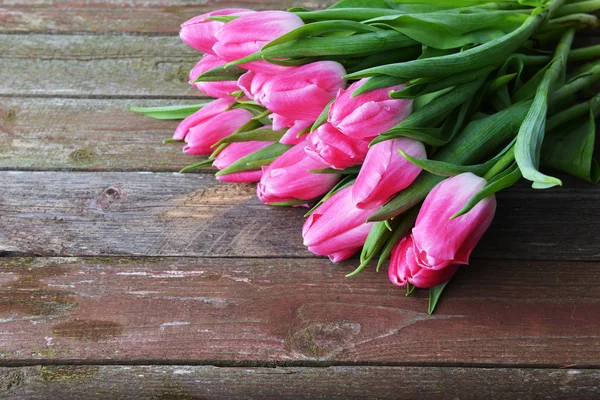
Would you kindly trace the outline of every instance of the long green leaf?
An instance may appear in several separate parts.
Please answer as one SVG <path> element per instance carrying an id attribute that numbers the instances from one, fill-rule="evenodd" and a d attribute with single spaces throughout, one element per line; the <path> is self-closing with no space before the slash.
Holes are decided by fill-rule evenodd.
<path id="1" fill-rule="evenodd" d="M 377 266 L 377 272 L 379 272 L 384 263 L 389 259 L 394 248 L 401 240 L 405 236 L 406 236 L 413 227 L 416 221 L 420 207 L 416 207 L 405 214 L 399 217 L 400 223 L 393 231 L 381 253 Z"/>
<path id="2" fill-rule="evenodd" d="M 390 92 L 390 97 L 400 99 L 412 99 L 424 95 L 440 91 L 447 88 L 472 82 L 483 76 L 487 76 L 496 67 L 487 67 L 479 70 L 475 70 L 457 74 L 430 82 L 414 83 L 399 91 Z"/>
<path id="3" fill-rule="evenodd" d="M 571 29 L 564 36 L 557 47 L 553 63 L 546 72 L 537 92 L 532 105 L 518 133 L 515 151 L 515 158 L 524 178 L 533 182 L 533 187 L 537 189 L 549 188 L 563 184 L 559 179 L 545 175 L 538 171 L 540 160 L 540 155 L 545 133 L 545 126 L 548 107 L 548 95 L 553 85 L 564 80 L 568 55 L 574 37 L 575 31 Z"/>
<path id="4" fill-rule="evenodd" d="M 571 122 L 567 125 L 548 134 L 543 146 L 541 159 L 542 165 L 562 171 L 586 181 L 595 184 L 599 183 L 600 179 L 600 168 L 597 161 L 594 157 L 594 153 L 596 134 L 596 125 L 593 111 L 590 111 L 589 117 Z"/>
<path id="5" fill-rule="evenodd" d="M 341 20 L 329 20 L 327 21 L 317 22 L 300 27 L 288 33 L 283 35 L 268 43 L 262 48 L 263 52 L 267 49 L 293 41 L 310 37 L 321 36 L 328 33 L 338 32 L 359 33 L 369 33 L 381 31 L 380 29 L 356 22 Z"/>
<path id="6" fill-rule="evenodd" d="M 218 145 L 225 144 L 245 142 L 254 141 L 264 141 L 268 142 L 273 141 L 278 141 L 282 138 L 285 133 L 285 130 L 275 131 L 268 129 L 255 129 L 251 130 L 233 134 L 221 140 L 212 146 L 214 147 Z"/>
<path id="7" fill-rule="evenodd" d="M 235 173 L 249 171 L 259 169 L 261 165 L 265 165 L 265 162 L 271 162 L 275 159 L 283 154 L 292 147 L 278 143 L 275 143 L 240 159 L 228 167 L 218 172 L 216 175 L 221 176 L 229 175 Z"/>
<path id="8" fill-rule="evenodd" d="M 519 28 L 527 20 L 527 15 L 516 12 L 506 11 L 493 11 L 482 9 L 464 9 L 451 12 L 441 12 L 422 14 L 386 15 L 363 22 L 375 26 L 384 26 L 400 32 L 425 45 L 440 49 L 451 49 L 461 47 L 470 44 L 482 44 L 499 38 Z"/>
<path id="9" fill-rule="evenodd" d="M 455 109 L 473 97 L 485 81 L 485 76 L 471 82 L 460 85 L 443 95 L 434 99 L 426 106 L 416 111 L 395 127 L 381 134 L 384 136 L 394 134 L 396 129 L 417 128 L 421 128 L 430 127 L 435 125 L 444 119 Z"/>
<path id="10" fill-rule="evenodd" d="M 312 37 L 299 39 L 263 49 L 258 55 L 264 58 L 274 59 L 285 58 L 322 57 L 339 56 L 355 56 L 353 55 L 365 56 L 382 52 L 415 46 L 418 42 L 398 32 L 390 30 L 359 34 L 345 37 Z M 256 56 L 249 56 L 249 58 L 236 61 L 232 65 L 246 62 Z"/>
<path id="11" fill-rule="evenodd" d="M 198 111 L 208 103 L 202 104 L 186 105 L 176 106 L 154 107 L 132 107 L 134 106 L 127 107 L 128 110 L 139 113 L 152 118 L 160 120 L 177 120 L 184 119 Z"/>
<path id="12" fill-rule="evenodd" d="M 439 77 L 502 63 L 526 41 L 548 17 L 550 11 L 562 4 L 564 0 L 554 0 L 549 2 L 548 9 L 528 18 L 518 29 L 502 37 L 484 44 L 462 52 L 445 56 L 418 60 L 404 63 L 388 65 L 369 69 L 346 76 L 350 79 L 356 79 L 379 75 L 387 75 L 411 79 L 422 77 Z"/>

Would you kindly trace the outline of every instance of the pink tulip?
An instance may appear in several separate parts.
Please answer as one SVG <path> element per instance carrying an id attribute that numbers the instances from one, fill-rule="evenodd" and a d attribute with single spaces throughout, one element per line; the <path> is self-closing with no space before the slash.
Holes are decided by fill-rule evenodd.
<path id="1" fill-rule="evenodd" d="M 477 244 L 490 225 L 494 217 L 496 208 L 496 200 L 494 195 L 483 200 L 468 213 L 455 219 L 450 218 L 459 212 L 472 196 L 478 193 L 486 184 L 486 180 L 471 173 L 465 173 L 445 180 L 431 191 L 423 204 L 412 233 L 414 254 L 417 263 L 420 267 L 433 270 L 440 270 L 455 264 L 468 264 L 470 255 Z"/>
<path id="2" fill-rule="evenodd" d="M 398 286 L 405 286 L 409 283 L 419 288 L 427 289 L 435 287 L 451 279 L 453 275 L 457 272 L 459 265 L 452 265 L 440 270 L 434 270 L 421 267 L 415 255 L 415 250 L 412 236 L 407 236 L 395 247 L 392 253 L 388 274 L 392 283 Z"/>
<path id="3" fill-rule="evenodd" d="M 307 154 L 313 159 L 321 161 L 332 168 L 342 170 L 354 166 L 362 164 L 366 157 L 369 149 L 369 140 L 357 139 L 345 135 L 329 123 L 325 123 L 307 137 L 308 143 L 306 149 Z"/>
<path id="4" fill-rule="evenodd" d="M 194 82 L 198 77 L 205 72 L 217 67 L 225 65 L 226 62 L 215 56 L 206 53 L 202 58 L 190 72 L 189 77 L 189 83 L 198 89 L 210 96 L 217 98 L 227 97 L 232 93 L 239 90 L 237 81 L 200 82 Z"/>
<path id="5" fill-rule="evenodd" d="M 221 170 L 225 169 L 240 159 L 254 152 L 273 144 L 273 142 L 251 141 L 252 142 L 234 143 L 230 144 L 218 154 L 214 161 L 213 166 Z M 260 169 L 253 171 L 248 171 L 235 173 L 223 176 L 218 176 L 216 180 L 233 183 L 259 182 L 264 172 Z M 270 127 L 266 127 L 263 129 L 270 129 Z"/>
<path id="6" fill-rule="evenodd" d="M 327 166 L 306 156 L 304 150 L 305 144 L 304 142 L 295 146 L 282 155 L 269 166 L 264 168 L 264 173 L 257 189 L 257 195 L 262 202 L 267 204 L 303 200 L 310 201 L 323 195 L 333 188 L 340 178 L 338 174 L 315 174 L 308 171 L 326 168 Z"/>
<path id="7" fill-rule="evenodd" d="M 296 145 L 306 140 L 306 135 L 297 136 L 302 132 L 314 124 L 310 121 L 306 121 L 289 119 L 277 114 L 272 114 L 271 117 L 273 121 L 273 130 L 281 130 L 287 128 L 289 128 L 285 134 L 280 141 L 280 143 L 288 145 Z"/>
<path id="8" fill-rule="evenodd" d="M 214 55 L 212 48 L 217 41 L 215 37 L 215 32 L 225 24 L 221 22 L 206 20 L 205 18 L 213 16 L 232 15 L 243 15 L 254 12 L 250 10 L 235 8 L 214 11 L 192 18 L 181 25 L 180 36 L 181 40 L 193 48 L 199 51 Z"/>
<path id="9" fill-rule="evenodd" d="M 214 150 L 211 146 L 225 137 L 228 136 L 248 122 L 253 118 L 253 114 L 246 110 L 242 109 L 225 110 L 233 103 L 233 99 L 226 98 L 214 101 L 181 122 L 175 132 L 174 137 L 177 140 L 185 139 L 186 145 L 183 152 L 194 155 L 211 154 Z"/>
<path id="10" fill-rule="evenodd" d="M 332 197 L 324 202 L 308 219 L 303 226 L 304 245 L 312 252 L 318 255 L 327 256 L 334 262 L 340 262 L 349 258 L 363 246 L 372 227 L 372 223 L 365 222 L 375 210 L 363 210 L 355 208 L 352 199 L 352 187 L 347 187 L 337 193 Z"/>
<path id="11" fill-rule="evenodd" d="M 273 75 L 269 74 L 253 72 L 254 71 L 249 71 L 244 74 L 238 79 L 238 86 L 245 94 L 248 98 L 254 100 L 258 104 L 263 105 L 260 103 L 261 93 L 262 89 L 265 84 Z"/>
<path id="12" fill-rule="evenodd" d="M 412 110 L 412 101 L 401 99 L 392 99 L 388 96 L 390 91 L 403 89 L 404 85 L 393 86 L 364 93 L 352 98 L 351 94 L 369 79 L 364 79 L 353 84 L 346 90 L 340 90 L 335 101 L 330 108 L 329 117 L 329 122 L 347 136 L 360 139 L 371 139 L 395 126 L 411 114 Z"/>
<path id="13" fill-rule="evenodd" d="M 345 84 L 343 77 L 347 74 L 342 64 L 331 61 L 319 61 L 290 69 L 272 77 L 265 82 L 260 91 L 254 98 L 256 102 L 263 105 L 272 112 L 283 116 L 289 119 L 307 121 L 315 121 L 329 102 L 334 99 L 336 94 Z"/>
<path id="14" fill-rule="evenodd" d="M 208 104 L 198 111 L 190 116 L 184 119 L 175 130 L 174 139 L 177 140 L 183 140 L 188 135 L 190 128 L 191 128 L 224 112 L 235 102 L 235 99 L 231 97 L 219 99 Z"/>
<path id="15" fill-rule="evenodd" d="M 412 157 L 426 159 L 427 155 L 425 147 L 422 143 L 416 140 L 407 138 L 401 138 L 378 143 L 369 149 L 364 163 L 353 187 L 353 201 L 357 208 L 372 208 L 379 207 L 386 203 L 397 193 L 410 186 L 416 180 L 422 169 L 407 161 L 398 151 L 399 148 Z"/>
<path id="16" fill-rule="evenodd" d="M 222 26 L 215 34 L 217 41 L 213 47 L 213 51 L 220 57 L 229 62 L 239 60 L 260 50 L 264 45 L 277 38 L 304 25 L 303 21 L 295 14 L 283 11 L 263 11 L 245 15 Z M 287 70 L 288 68 L 262 61 L 247 63 L 240 66 L 253 71 L 275 74 Z"/>

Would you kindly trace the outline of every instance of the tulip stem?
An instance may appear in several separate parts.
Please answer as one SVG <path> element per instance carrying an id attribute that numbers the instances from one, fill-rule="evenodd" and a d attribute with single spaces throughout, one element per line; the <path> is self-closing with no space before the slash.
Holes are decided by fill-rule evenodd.
<path id="1" fill-rule="evenodd" d="M 510 166 L 515 162 L 515 146 L 513 145 L 507 152 L 483 177 L 486 181 L 490 181 L 490 180 Z"/>

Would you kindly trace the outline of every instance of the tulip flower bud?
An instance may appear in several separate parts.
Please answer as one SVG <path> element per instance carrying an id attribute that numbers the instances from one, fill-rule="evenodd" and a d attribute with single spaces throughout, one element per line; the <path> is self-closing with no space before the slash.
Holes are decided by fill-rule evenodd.
<path id="1" fill-rule="evenodd" d="M 368 152 L 364 163 L 353 187 L 353 200 L 356 207 L 369 209 L 382 206 L 390 200 L 394 195 L 408 187 L 413 183 L 421 172 L 421 168 L 411 163 L 397 151 L 401 149 L 412 157 L 426 159 L 427 155 L 425 147 L 420 141 L 408 138 L 402 138 L 381 142 L 371 147 Z"/>
<path id="2" fill-rule="evenodd" d="M 477 244 L 490 225 L 494 217 L 496 208 L 495 195 L 484 199 L 466 214 L 454 219 L 450 218 L 460 211 L 466 203 L 486 185 L 487 181 L 471 173 L 465 173 L 445 180 L 436 186 L 427 197 L 421 209 L 412 233 L 414 254 L 417 264 L 423 268 L 434 270 L 440 270 L 455 264 L 468 264 L 470 255 Z"/>
<path id="3" fill-rule="evenodd" d="M 199 51 L 214 55 L 212 48 L 217 41 L 215 37 L 215 32 L 225 24 L 221 22 L 206 20 L 205 18 L 213 16 L 232 15 L 243 15 L 254 12 L 250 10 L 235 8 L 214 11 L 192 18 L 181 25 L 180 36 L 181 40 L 193 48 Z"/>
<path id="4" fill-rule="evenodd" d="M 293 68 L 272 77 L 266 81 L 259 93 L 255 98 L 256 102 L 263 105 L 272 112 L 293 120 L 315 121 L 323 111 L 326 106 L 334 99 L 336 94 L 345 84 L 343 77 L 347 74 L 342 64 L 331 61 L 320 61 Z"/>
<path id="5" fill-rule="evenodd" d="M 226 62 L 215 56 L 206 53 L 202 58 L 190 72 L 189 77 L 189 83 L 209 96 L 217 98 L 223 98 L 228 96 L 235 91 L 239 90 L 237 81 L 198 82 L 194 82 L 201 74 L 214 68 L 225 65 Z"/>
<path id="6" fill-rule="evenodd" d="M 184 150 L 185 153 L 194 155 L 211 154 L 214 150 L 211 146 L 223 138 L 228 136 L 248 122 L 253 118 L 253 114 L 246 110 L 242 109 L 235 109 L 227 111 L 228 107 L 235 101 L 231 98 L 225 98 L 216 100 L 185 119 L 180 124 L 176 130 L 173 139 L 180 140 L 184 139 L 186 143 Z"/>
<path id="7" fill-rule="evenodd" d="M 254 71 L 248 71 L 239 78 L 237 83 L 239 89 L 241 89 L 248 98 L 254 100 L 257 104 L 262 105 L 260 102 L 261 94 L 262 89 L 265 84 L 273 75 L 269 74 L 253 72 Z"/>
<path id="8" fill-rule="evenodd" d="M 453 275 L 457 272 L 459 265 L 450 265 L 443 269 L 439 270 L 435 270 L 424 268 L 418 264 L 418 259 L 415 255 L 416 251 L 414 247 L 413 237 L 409 235 L 406 237 L 393 249 L 388 273 L 390 281 L 397 286 L 405 286 L 409 283 L 419 288 L 426 289 L 435 287 L 451 279 Z"/>
<path id="9" fill-rule="evenodd" d="M 273 142 L 259 141 L 249 141 L 251 142 L 232 143 L 230 144 L 218 154 L 214 161 L 213 166 L 221 170 L 225 169 L 235 162 L 244 157 L 261 149 L 273 144 Z M 217 180 L 233 183 L 260 182 L 263 172 L 261 168 L 260 170 L 240 172 L 222 176 L 217 176 Z M 270 129 L 270 127 L 266 127 L 263 129 Z"/>
<path id="10" fill-rule="evenodd" d="M 271 117 L 273 121 L 273 130 L 281 130 L 287 128 L 289 128 L 285 134 L 280 140 L 280 143 L 288 145 L 296 145 L 306 140 L 306 136 L 303 135 L 299 137 L 298 136 L 302 131 L 308 128 L 313 125 L 313 121 L 306 121 L 289 119 L 277 114 L 272 114 Z"/>
<path id="11" fill-rule="evenodd" d="M 345 90 L 340 90 L 336 99 L 331 106 L 329 114 L 329 122 L 345 135 L 359 139 L 372 139 L 395 126 L 408 117 L 412 111 L 412 101 L 403 99 L 391 99 L 388 94 L 392 90 L 401 90 L 405 85 L 399 85 L 371 91 L 361 94 L 353 98 L 351 94 L 369 79 L 364 79 L 355 83 Z"/>
<path id="12" fill-rule="evenodd" d="M 345 135 L 329 123 L 325 123 L 307 137 L 306 153 L 312 158 L 320 161 L 332 168 L 342 170 L 354 166 L 362 164 L 365 159 L 369 149 L 369 140 L 357 139 Z"/>
<path id="13" fill-rule="evenodd" d="M 245 15 L 225 24 L 214 33 L 217 40 L 213 47 L 213 51 L 220 57 L 229 62 L 236 61 L 261 50 L 264 45 L 281 36 L 304 25 L 303 21 L 295 14 L 283 11 L 263 11 Z M 239 66 L 254 71 L 275 74 L 290 69 L 263 61 L 256 61 Z"/>
<path id="14" fill-rule="evenodd" d="M 375 209 L 362 210 L 355 207 L 352 200 L 352 186 L 341 190 L 332 197 L 327 200 L 308 218 L 303 227 L 304 245 L 315 254 L 329 257 L 334 262 L 340 262 L 349 258 L 364 245 L 373 224 L 365 222 Z"/>
<path id="15" fill-rule="evenodd" d="M 262 203 L 279 203 L 300 200 L 310 201 L 323 195 L 330 191 L 340 179 L 340 175 L 332 174 L 315 174 L 308 171 L 326 168 L 327 166 L 306 156 L 304 151 L 305 143 L 303 142 L 293 147 L 264 169 L 263 177 L 258 185 L 257 194 Z"/>

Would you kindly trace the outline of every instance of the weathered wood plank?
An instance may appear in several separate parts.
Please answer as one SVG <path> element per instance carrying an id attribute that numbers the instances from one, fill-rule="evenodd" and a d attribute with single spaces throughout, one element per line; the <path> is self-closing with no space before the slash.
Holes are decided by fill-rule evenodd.
<path id="1" fill-rule="evenodd" d="M 352 262 L 336 266 L 324 260 L 151 258 L 147 259 L 117 258 L 0 258 L 0 354 L 4 363 L 32 361 L 81 360 L 94 364 L 102 362 L 150 362 L 229 363 L 236 362 L 268 364 L 304 362 L 379 363 L 395 365 L 561 366 L 598 367 L 600 356 L 600 335 L 597 328 L 600 317 L 600 292 L 596 289 L 600 274 L 600 263 L 558 262 L 477 261 L 457 275 L 435 315 L 428 317 L 426 291 L 407 299 L 404 292 L 389 283 L 385 273 L 376 274 L 372 268 L 355 279 L 345 279 L 343 274 L 353 267 Z"/>
<path id="2" fill-rule="evenodd" d="M 171 137 L 179 121 L 157 121 L 126 110 L 126 105 L 151 106 L 203 103 L 203 100 L 130 100 L 38 99 L 7 98 L 0 100 L 0 169 L 30 169 L 109 170 L 166 171 L 175 172 L 188 165 L 198 162 L 201 158 L 183 155 L 181 145 L 163 145 L 163 141 Z"/>
<path id="3" fill-rule="evenodd" d="M 236 257 L 307 257 L 311 254 L 303 247 L 301 233 L 304 209 L 270 208 L 262 205 L 255 197 L 255 185 L 234 185 L 218 183 L 209 174 L 187 175 L 164 173 L 108 173 L 22 172 L 0 171 L 3 190 L 0 194 L 0 252 L 15 252 L 21 254 L 87 256 L 110 255 Z M 532 191 L 525 182 L 500 196 L 498 213 L 493 226 L 476 251 L 475 256 L 497 259 L 531 259 L 600 260 L 600 254 L 596 239 L 600 226 L 596 204 L 600 195 L 599 188 L 568 179 L 567 187 L 548 191 Z"/>
<path id="4" fill-rule="evenodd" d="M 207 366 L 37 366 L 0 369 L 1 391 L 12 399 L 24 399 L 31 400 L 57 398 L 66 400 L 86 398 L 118 400 L 133 399 L 375 399 L 480 399 L 484 398 L 503 399 L 590 399 L 600 396 L 598 385 L 600 370 L 495 369 L 388 367 L 274 368 L 222 368 Z"/>
<path id="5" fill-rule="evenodd" d="M 187 84 L 189 71 L 200 57 L 199 53 L 185 45 L 176 37 L 73 36 L 53 35 L 0 35 L 0 95 L 11 95 L 76 96 L 125 96 L 129 97 L 144 96 L 199 96 L 200 92 Z"/>
<path id="6" fill-rule="evenodd" d="M 13 0 L 10 4 L 0 5 L 0 32 L 26 32 L 59 33 L 81 32 L 94 33 L 134 33 L 157 34 L 177 34 L 180 24 L 190 18 L 216 9 L 227 8 L 248 8 L 256 10 L 285 9 L 295 6 L 308 7 L 312 9 L 323 8 L 335 2 L 331 0 L 226 0 L 208 2 L 202 2 L 186 0 L 133 0 L 125 1 L 97 0 L 83 7 L 81 1 Z"/>

